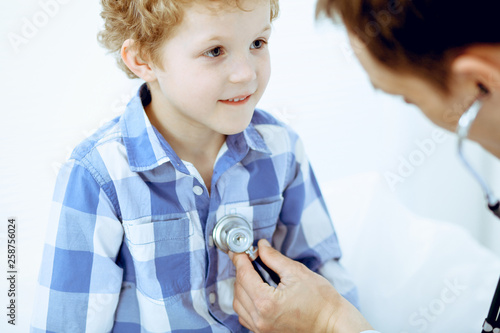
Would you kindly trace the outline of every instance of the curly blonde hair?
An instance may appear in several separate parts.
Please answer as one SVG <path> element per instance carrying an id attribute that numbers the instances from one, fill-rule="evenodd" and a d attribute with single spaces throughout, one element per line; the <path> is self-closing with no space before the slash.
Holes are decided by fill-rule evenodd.
<path id="1" fill-rule="evenodd" d="M 165 41 L 174 33 L 176 27 L 181 24 L 185 7 L 198 0 L 101 0 L 102 8 L 101 16 L 104 21 L 104 29 L 98 33 L 98 40 L 101 45 L 114 55 L 120 68 L 132 79 L 138 77 L 126 66 L 121 57 L 121 48 L 125 40 L 130 39 L 134 40 L 133 47 L 138 51 L 141 58 L 149 60 L 154 64 L 161 63 L 160 49 Z M 218 3 L 224 6 L 236 6 L 244 11 L 240 4 L 240 0 L 201 0 L 210 3 Z M 278 0 L 269 0 L 271 5 L 270 21 L 278 17 L 279 10 Z"/>

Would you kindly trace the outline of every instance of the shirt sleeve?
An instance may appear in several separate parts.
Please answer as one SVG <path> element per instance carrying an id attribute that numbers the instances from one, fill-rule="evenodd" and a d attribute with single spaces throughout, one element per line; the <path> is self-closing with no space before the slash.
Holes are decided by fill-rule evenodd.
<path id="1" fill-rule="evenodd" d="M 358 301 L 357 290 L 354 284 L 339 262 L 341 252 L 336 234 L 324 200 L 311 166 L 304 151 L 302 141 L 297 137 L 292 148 L 290 181 L 283 194 L 283 204 L 278 223 L 277 231 L 273 239 L 274 245 L 285 255 L 304 264 L 312 270 L 319 273 L 329 280 L 341 294 L 354 305 L 358 308 Z"/>
<path id="2" fill-rule="evenodd" d="M 96 179 L 101 179 L 95 170 L 91 172 L 78 161 L 71 160 L 62 166 L 57 178 L 39 276 L 35 304 L 37 304 L 32 317 L 31 332 L 110 332 L 113 326 L 114 315 L 118 302 L 122 282 L 123 270 L 115 263 L 123 238 L 123 228 L 110 199 Z"/>

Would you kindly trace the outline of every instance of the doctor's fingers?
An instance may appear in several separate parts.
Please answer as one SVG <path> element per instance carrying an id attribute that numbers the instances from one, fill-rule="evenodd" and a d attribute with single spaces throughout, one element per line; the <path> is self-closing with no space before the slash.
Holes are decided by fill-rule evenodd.
<path id="1" fill-rule="evenodd" d="M 254 332 L 256 331 L 255 327 L 250 323 L 254 323 L 251 316 L 249 312 L 254 311 L 254 306 L 252 302 L 242 287 L 236 281 L 234 288 L 234 294 L 233 307 L 234 311 L 238 314 L 239 318 L 239 322 L 244 326 Z"/>
<path id="2" fill-rule="evenodd" d="M 236 268 L 236 283 L 239 283 L 249 297 L 253 299 L 257 296 L 267 293 L 271 293 L 275 290 L 266 283 L 265 283 L 260 276 L 255 270 L 247 254 L 244 253 L 240 254 L 235 254 L 230 252 L 230 256 Z"/>
<path id="3" fill-rule="evenodd" d="M 235 281 L 234 286 L 234 293 L 233 308 L 238 314 L 243 313 L 249 313 L 255 312 L 255 308 L 254 303 L 241 284 L 237 281 Z"/>
<path id="4" fill-rule="evenodd" d="M 249 329 L 252 332 L 256 332 L 256 330 L 250 325 L 240 316 L 239 319 L 240 324 L 245 327 Z"/>
<path id="5" fill-rule="evenodd" d="M 259 255 L 260 258 L 266 266 L 279 275 L 282 280 L 288 276 L 294 276 L 297 270 L 304 266 L 300 263 L 287 257 L 277 250 L 272 247 L 269 242 L 265 239 L 260 239 L 258 243 Z"/>
<path id="6" fill-rule="evenodd" d="M 274 299 L 274 294 L 266 294 L 258 297 L 252 300 L 243 287 L 237 282 L 235 284 L 235 289 L 233 305 L 234 310 L 238 313 L 240 322 L 244 326 L 256 333 L 264 333 L 275 332 L 275 321 L 279 310 L 276 305 L 278 304 Z"/>

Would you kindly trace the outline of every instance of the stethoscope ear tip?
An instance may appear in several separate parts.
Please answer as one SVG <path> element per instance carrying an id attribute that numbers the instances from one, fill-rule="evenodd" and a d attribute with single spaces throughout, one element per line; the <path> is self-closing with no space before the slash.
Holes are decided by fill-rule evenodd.
<path id="1" fill-rule="evenodd" d="M 492 212 L 493 214 L 499 218 L 500 218 L 500 203 L 497 199 L 493 204 L 489 203 L 488 202 L 488 207 Z"/>

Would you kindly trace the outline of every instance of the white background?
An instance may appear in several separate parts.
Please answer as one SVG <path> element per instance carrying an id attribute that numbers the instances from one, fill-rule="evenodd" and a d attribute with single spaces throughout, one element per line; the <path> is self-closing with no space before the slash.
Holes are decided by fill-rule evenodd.
<path id="1" fill-rule="evenodd" d="M 20 1 L 2 1 L 0 5 L 1 114 L 0 125 L 0 270 L 6 271 L 5 237 L 7 216 L 18 217 L 18 258 L 19 262 L 17 327 L 6 326 L 5 309 L 0 311 L 0 332 L 27 332 L 33 304 L 33 297 L 53 189 L 58 167 L 69 155 L 73 147 L 106 121 L 117 116 L 140 83 L 126 78 L 115 65 L 113 58 L 97 45 L 96 35 L 101 25 L 98 1 L 82 1 L 66 0 L 45 22 L 41 4 L 49 1 L 24 0 Z M 403 103 L 400 98 L 374 92 L 365 74 L 351 54 L 343 30 L 326 22 L 318 24 L 314 22 L 314 1 L 282 0 L 280 17 L 276 22 L 270 45 L 272 57 L 273 73 L 268 89 L 259 106 L 274 113 L 279 118 L 289 123 L 301 134 L 320 184 L 368 171 L 397 174 L 401 159 L 408 160 L 412 157 L 425 156 L 405 180 L 393 186 L 397 197 L 408 209 L 419 215 L 452 222 L 465 227 L 481 243 L 499 253 L 500 224 L 487 213 L 480 188 L 464 170 L 456 155 L 456 139 L 450 134 L 427 155 L 420 153 L 417 143 L 431 138 L 435 127 L 421 115 L 418 110 Z M 490 184 L 500 194 L 499 162 L 471 144 L 469 154 Z M 15 35 L 22 36 L 26 20 L 40 26 L 17 48 L 9 39 Z M 0 278 L 0 309 L 7 303 L 5 278 Z"/>

